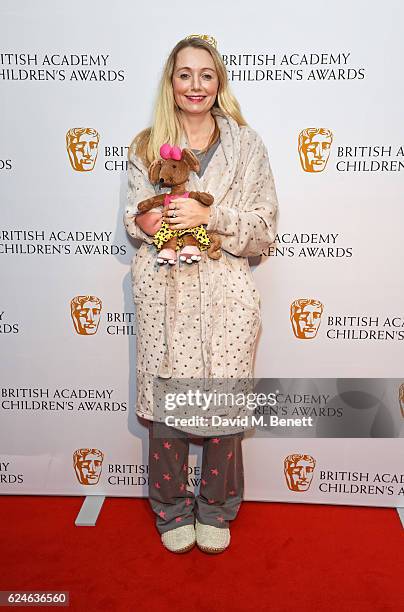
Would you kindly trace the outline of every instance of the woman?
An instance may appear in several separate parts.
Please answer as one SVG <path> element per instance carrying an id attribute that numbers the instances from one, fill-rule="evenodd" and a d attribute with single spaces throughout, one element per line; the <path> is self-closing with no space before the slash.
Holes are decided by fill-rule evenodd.
<path id="1" fill-rule="evenodd" d="M 248 126 L 229 87 L 226 69 L 212 37 L 192 35 L 177 44 L 170 53 L 163 72 L 155 110 L 153 126 L 138 134 L 131 146 L 129 156 L 128 205 L 123 219 L 129 235 L 143 241 L 132 262 L 133 295 L 137 313 L 137 414 L 146 419 L 149 426 L 149 499 L 164 546 L 173 552 L 186 552 L 196 544 L 205 552 L 223 552 L 230 543 L 229 521 L 235 518 L 242 500 L 244 488 L 241 443 L 246 425 L 213 426 L 214 408 L 203 408 L 204 421 L 192 426 L 190 420 L 170 427 L 160 397 L 156 395 L 156 382 L 166 391 L 171 383 L 218 380 L 252 380 L 255 343 L 260 325 L 260 302 L 247 258 L 264 254 L 275 240 L 278 208 L 276 193 L 266 147 L 257 132 Z M 207 208 L 192 198 L 176 198 L 163 213 L 152 211 L 136 215 L 138 203 L 158 193 L 158 187 L 150 184 L 147 170 L 152 161 L 159 157 L 160 146 L 166 142 L 193 150 L 202 164 L 199 173 L 191 171 L 186 190 L 209 192 L 214 198 L 213 206 Z M 184 229 L 202 225 L 220 235 L 222 256 L 214 261 L 202 250 L 200 262 L 158 265 L 152 236 L 160 227 L 163 218 L 174 229 Z M 199 495 L 195 497 L 187 488 L 189 438 L 198 435 L 203 441 L 202 475 Z M 182 409 L 181 416 L 191 417 L 192 409 L 188 406 Z M 231 409 L 220 407 L 221 416 L 232 415 Z"/>

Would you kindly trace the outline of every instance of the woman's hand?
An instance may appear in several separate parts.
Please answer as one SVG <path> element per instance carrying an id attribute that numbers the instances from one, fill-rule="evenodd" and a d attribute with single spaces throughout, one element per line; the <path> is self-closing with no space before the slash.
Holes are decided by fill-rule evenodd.
<path id="1" fill-rule="evenodd" d="M 203 205 L 195 199 L 179 197 L 170 202 L 168 208 L 165 208 L 163 212 L 163 218 L 168 224 L 171 229 L 176 230 L 193 228 L 202 224 L 207 224 L 210 216 L 210 207 Z M 171 217 L 175 208 L 175 217 Z"/>
<path id="2" fill-rule="evenodd" d="M 161 227 L 162 217 L 162 212 L 158 211 L 158 212 L 147 211 L 147 212 L 140 213 L 135 216 L 135 221 L 140 228 L 144 232 L 149 235 L 153 236 Z"/>

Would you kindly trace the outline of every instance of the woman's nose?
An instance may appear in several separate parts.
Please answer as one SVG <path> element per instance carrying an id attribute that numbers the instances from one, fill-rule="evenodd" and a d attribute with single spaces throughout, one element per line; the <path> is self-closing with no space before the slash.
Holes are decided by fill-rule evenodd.
<path id="1" fill-rule="evenodd" d="M 199 90 L 200 88 L 200 81 L 198 76 L 193 76 L 192 81 L 192 89 L 195 90 Z"/>

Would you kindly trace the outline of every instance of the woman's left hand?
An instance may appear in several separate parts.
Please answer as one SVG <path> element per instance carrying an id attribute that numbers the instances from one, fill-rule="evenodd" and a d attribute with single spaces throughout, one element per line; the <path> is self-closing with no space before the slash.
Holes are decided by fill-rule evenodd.
<path id="1" fill-rule="evenodd" d="M 163 212 L 163 218 L 168 224 L 171 229 L 176 230 L 187 229 L 196 227 L 202 224 L 207 224 L 210 216 L 210 207 L 203 205 L 195 199 L 179 197 L 169 203 L 168 208 L 165 208 Z M 175 217 L 172 216 L 174 211 L 175 209 Z"/>

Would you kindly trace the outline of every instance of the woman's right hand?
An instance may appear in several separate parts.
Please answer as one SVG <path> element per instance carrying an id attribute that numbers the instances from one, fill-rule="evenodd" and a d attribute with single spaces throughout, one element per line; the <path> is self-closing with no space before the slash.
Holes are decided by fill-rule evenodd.
<path id="1" fill-rule="evenodd" d="M 149 235 L 153 236 L 161 227 L 162 219 L 162 212 L 156 212 L 148 211 L 146 212 L 140 213 L 135 216 L 135 221 L 142 231 Z"/>

